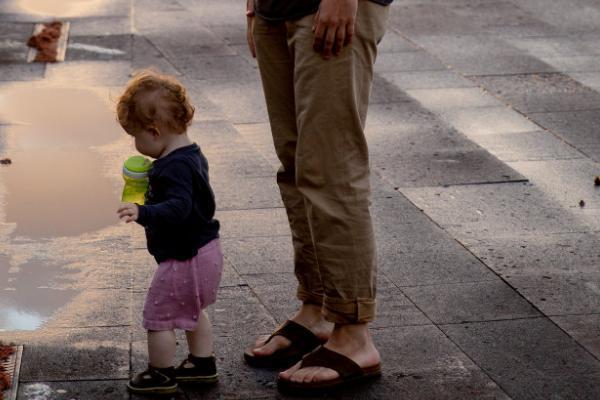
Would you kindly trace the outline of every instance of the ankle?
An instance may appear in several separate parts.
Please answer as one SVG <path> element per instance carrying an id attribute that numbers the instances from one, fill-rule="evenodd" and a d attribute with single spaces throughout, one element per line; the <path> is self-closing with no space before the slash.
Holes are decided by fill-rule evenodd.
<path id="1" fill-rule="evenodd" d="M 306 326 L 311 327 L 316 325 L 324 321 L 321 310 L 321 307 L 317 305 L 309 303 L 303 303 L 299 310 L 293 318 L 293 320 Z"/>
<path id="2" fill-rule="evenodd" d="M 337 344 L 347 346 L 363 348 L 366 346 L 374 346 L 368 329 L 368 324 L 364 323 L 362 324 L 346 324 L 342 325 L 338 324 L 335 325 L 329 342 L 331 344 Z"/>

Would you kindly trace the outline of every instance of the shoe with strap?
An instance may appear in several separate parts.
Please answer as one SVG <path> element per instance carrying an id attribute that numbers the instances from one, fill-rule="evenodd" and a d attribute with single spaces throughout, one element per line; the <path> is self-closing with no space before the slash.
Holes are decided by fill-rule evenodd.
<path id="1" fill-rule="evenodd" d="M 218 381 L 218 375 L 216 365 L 216 359 L 214 355 L 207 357 L 197 357 L 191 354 L 189 354 L 186 360 L 183 361 L 175 370 L 175 378 L 178 382 L 185 383 L 183 382 L 196 383 L 213 383 Z"/>
<path id="2" fill-rule="evenodd" d="M 175 379 L 175 371 L 174 367 L 164 368 L 155 368 L 148 364 L 148 368 L 144 371 L 138 374 L 130 380 L 127 386 L 128 390 L 133 393 L 146 394 L 166 394 L 175 393 L 177 390 L 177 383 Z"/>

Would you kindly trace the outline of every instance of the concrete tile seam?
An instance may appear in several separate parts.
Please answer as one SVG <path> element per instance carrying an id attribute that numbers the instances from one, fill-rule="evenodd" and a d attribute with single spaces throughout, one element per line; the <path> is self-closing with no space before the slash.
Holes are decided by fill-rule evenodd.
<path id="1" fill-rule="evenodd" d="M 488 266 L 478 258 L 467 248 L 459 241 L 453 238 L 452 239 L 458 243 L 464 248 L 472 255 L 495 274 L 496 276 L 495 278 L 491 278 L 487 279 L 470 281 L 452 282 L 434 283 L 430 284 L 408 285 L 396 285 L 399 289 L 406 288 L 433 287 L 434 286 L 454 286 L 466 284 L 485 283 L 495 282 L 502 278 L 496 274 L 493 269 Z"/>
<path id="2" fill-rule="evenodd" d="M 426 189 L 445 188 L 449 188 L 457 186 L 462 187 L 474 186 L 491 185 L 513 184 L 516 183 L 526 183 L 530 182 L 529 179 L 513 179 L 515 180 L 497 181 L 481 182 L 467 183 L 463 183 L 449 184 L 438 186 L 419 186 L 418 189 Z M 410 190 L 416 187 L 399 186 L 398 191 L 403 194 L 402 189 Z"/>
<path id="3" fill-rule="evenodd" d="M 147 36 L 142 34 L 143 35 L 136 35 L 143 38 L 162 56 L 162 57 L 174 70 L 178 72 L 180 76 L 184 76 L 183 72 L 178 68 L 176 67 L 162 50 Z M 133 12 L 131 12 L 131 17 L 133 20 Z M 136 36 L 133 32 L 132 35 L 134 37 Z M 133 21 L 132 23 L 132 28 L 133 26 Z M 133 51 L 132 53 L 132 58 L 133 56 Z M 133 0 L 132 3 L 133 4 Z M 133 5 L 132 6 L 133 9 Z"/>
<path id="4" fill-rule="evenodd" d="M 66 382 L 64 383 L 71 382 L 108 382 L 121 381 L 125 383 L 129 381 L 129 378 L 118 378 L 108 378 L 102 379 L 104 378 L 84 379 L 75 379 L 69 380 L 59 379 L 53 380 L 55 379 L 32 380 L 28 379 L 20 379 L 19 383 L 25 383 L 29 384 L 34 383 L 57 383 Z"/>
<path id="5" fill-rule="evenodd" d="M 481 320 L 465 320 L 460 322 L 456 322 L 436 324 L 435 325 L 439 327 L 448 326 L 452 326 L 468 324 L 483 324 L 491 322 L 513 321 L 542 319 L 552 321 L 547 315 L 540 313 L 540 316 L 521 317 L 509 318 L 496 318 Z"/>

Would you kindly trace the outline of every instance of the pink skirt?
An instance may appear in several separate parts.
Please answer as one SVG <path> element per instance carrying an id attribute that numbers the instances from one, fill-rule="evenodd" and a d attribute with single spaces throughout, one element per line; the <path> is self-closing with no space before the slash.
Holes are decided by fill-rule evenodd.
<path id="1" fill-rule="evenodd" d="M 181 329 L 191 331 L 195 330 L 200 312 L 208 306 L 214 303 L 221 278 L 223 266 L 223 258 L 219 240 L 215 239 L 198 250 L 198 254 L 194 257 L 185 261 L 169 260 L 160 263 L 155 273 L 145 301 L 143 313 L 143 327 L 147 330 L 159 331 L 164 330 Z"/>

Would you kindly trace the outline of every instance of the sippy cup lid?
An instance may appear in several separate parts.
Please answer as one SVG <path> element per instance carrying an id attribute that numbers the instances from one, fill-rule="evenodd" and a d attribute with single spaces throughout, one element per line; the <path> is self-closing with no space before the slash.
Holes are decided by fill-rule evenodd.
<path id="1" fill-rule="evenodd" d="M 123 172 L 132 177 L 133 178 L 144 178 L 152 166 L 152 162 L 148 159 L 139 155 L 128 157 L 123 166 Z"/>

